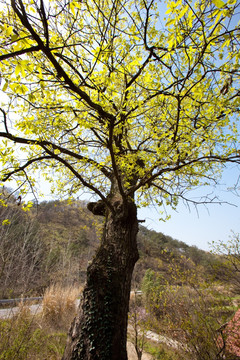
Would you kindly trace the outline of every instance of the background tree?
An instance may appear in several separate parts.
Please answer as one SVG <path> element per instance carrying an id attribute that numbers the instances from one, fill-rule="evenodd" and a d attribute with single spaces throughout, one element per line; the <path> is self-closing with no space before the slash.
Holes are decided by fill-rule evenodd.
<path id="1" fill-rule="evenodd" d="M 0 296 L 2 298 L 25 296 L 31 294 L 31 291 L 41 288 L 43 278 L 46 272 L 44 272 L 44 258 L 47 254 L 46 247 L 41 238 L 40 228 L 34 215 L 30 213 L 24 212 L 18 204 L 17 199 L 8 192 L 4 191 L 6 197 L 8 197 L 8 206 L 0 207 L 0 289 L 1 287 Z M 3 200 L 4 196 L 3 194 L 0 200 Z"/>
<path id="2" fill-rule="evenodd" d="M 226 163 L 240 163 L 237 117 L 239 110 L 239 91 L 237 87 L 239 76 L 239 29 L 236 24 L 239 5 L 238 1 L 230 0 L 225 4 L 222 0 L 193 2 L 181 1 L 167 3 L 167 10 L 157 1 L 122 1 L 117 0 L 75 1 L 41 1 L 4 0 L 1 10 L 1 46 L 0 51 L 2 86 L 7 98 L 1 109 L 2 121 L 0 135 L 1 139 L 2 181 L 15 180 L 22 193 L 35 189 L 38 171 L 62 194 L 74 194 L 83 189 L 95 194 L 100 200 L 87 206 L 96 215 L 105 215 L 105 222 L 101 244 L 88 270 L 87 280 L 79 313 L 71 327 L 64 359 L 127 359 L 126 346 L 127 316 L 132 272 L 138 257 L 136 238 L 138 229 L 137 208 L 153 202 L 159 206 L 170 205 L 175 208 L 179 200 L 208 203 L 214 199 L 206 197 L 196 201 L 188 196 L 188 191 L 201 185 L 216 184 Z"/>
<path id="3" fill-rule="evenodd" d="M 173 339 L 177 340 L 179 345 L 178 350 L 182 350 L 186 359 L 203 360 L 214 359 L 218 360 L 228 358 L 226 352 L 226 335 L 224 333 L 227 321 L 233 316 L 235 309 L 233 305 L 231 287 L 231 282 L 226 283 L 224 287 L 221 282 L 214 281 L 204 272 L 203 268 L 195 264 L 184 256 L 175 258 L 173 254 L 168 254 L 169 260 L 164 275 L 160 268 L 157 272 L 150 269 L 146 271 L 142 284 L 143 293 L 146 300 L 146 307 L 149 313 L 150 325 L 158 333 L 166 335 Z M 230 330 L 229 334 L 233 339 L 236 331 Z"/>
<path id="4" fill-rule="evenodd" d="M 217 272 L 219 272 L 223 280 L 232 282 L 235 291 L 238 295 L 240 292 L 240 236 L 236 233 L 232 233 L 232 235 L 227 242 L 221 240 L 212 243 L 212 252 L 221 256 L 221 262 L 215 267 Z"/>
<path id="5" fill-rule="evenodd" d="M 130 332 L 132 337 L 133 337 L 133 343 L 136 351 L 137 359 L 140 360 L 142 359 L 145 342 L 146 341 L 145 337 L 147 329 L 147 313 L 145 309 L 141 298 L 141 294 L 138 294 L 137 290 L 133 290 L 131 293 L 130 301 L 129 322 L 131 326 Z"/>

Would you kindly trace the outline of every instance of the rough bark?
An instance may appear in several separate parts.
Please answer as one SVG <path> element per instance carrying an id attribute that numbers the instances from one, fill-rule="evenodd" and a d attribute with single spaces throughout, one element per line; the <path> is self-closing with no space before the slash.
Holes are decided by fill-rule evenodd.
<path id="1" fill-rule="evenodd" d="M 79 309 L 79 313 L 72 323 L 69 333 L 63 360 L 127 360 L 126 342 L 127 338 L 127 326 L 132 273 L 135 264 L 138 259 L 138 253 L 136 239 L 138 227 L 136 206 L 131 199 L 125 202 L 115 199 L 110 202 L 114 210 L 114 214 L 110 211 L 106 214 L 104 230 L 101 243 L 92 262 L 88 267 L 87 272 L 87 279 Z"/>

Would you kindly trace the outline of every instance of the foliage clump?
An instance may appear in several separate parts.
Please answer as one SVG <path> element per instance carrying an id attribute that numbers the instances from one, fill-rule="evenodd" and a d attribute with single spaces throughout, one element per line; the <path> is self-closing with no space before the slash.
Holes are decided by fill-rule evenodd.
<path id="1" fill-rule="evenodd" d="M 0 318 L 0 360 L 10 360 L 14 359 L 23 360 L 38 360 L 43 359 L 56 360 L 60 360 L 63 352 L 66 340 L 66 333 L 62 332 L 54 332 L 47 327 L 43 325 L 39 316 L 32 314 L 27 306 L 21 305 L 17 314 L 10 318 L 4 320 Z"/>
<path id="2" fill-rule="evenodd" d="M 212 279 L 206 276 L 201 268 L 189 260 L 182 258 L 182 262 L 178 260 L 173 256 L 169 256 L 169 260 L 165 274 L 161 273 L 161 267 L 157 272 L 149 268 L 145 274 L 142 285 L 146 306 L 150 315 L 149 319 L 152 328 L 161 333 L 184 344 L 186 356 L 190 354 L 192 359 L 200 360 L 219 359 L 224 359 L 227 355 L 229 351 L 229 346 L 226 346 L 227 342 L 227 336 L 221 331 L 222 325 L 232 317 L 234 313 L 234 309 L 232 300 L 231 281 L 223 287 L 220 282 L 214 281 L 214 276 Z"/>

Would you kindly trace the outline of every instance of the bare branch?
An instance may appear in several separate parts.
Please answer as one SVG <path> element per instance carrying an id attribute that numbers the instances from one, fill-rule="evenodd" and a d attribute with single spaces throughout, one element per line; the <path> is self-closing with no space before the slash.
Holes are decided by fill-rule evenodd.
<path id="1" fill-rule="evenodd" d="M 29 48 L 25 49 L 23 49 L 6 54 L 0 55 L 0 61 L 6 60 L 7 59 L 14 58 L 21 55 L 28 53 L 30 53 L 35 52 L 40 50 L 40 48 L 37 44 L 37 46 L 33 46 Z"/>
<path id="2" fill-rule="evenodd" d="M 0 180 L 4 182 L 10 179 L 13 175 L 23 171 L 27 168 L 32 164 L 43 160 L 47 160 L 51 159 L 51 156 L 39 156 L 39 157 L 32 159 L 28 160 L 24 165 L 20 166 L 12 171 L 9 172 Z"/>
<path id="3" fill-rule="evenodd" d="M 45 151 L 47 147 L 52 148 L 54 152 L 54 150 L 56 150 L 60 151 L 60 153 L 68 155 L 79 160 L 81 160 L 85 162 L 85 163 L 94 164 L 103 174 L 109 178 L 111 177 L 111 173 L 106 170 L 104 166 L 101 165 L 94 160 L 90 158 L 85 157 L 79 154 L 75 153 L 68 149 L 66 149 L 61 146 L 59 146 L 49 141 L 43 140 L 39 140 L 35 139 L 35 140 L 15 136 L 9 133 L 0 132 L 0 137 L 3 137 L 18 143 L 29 145 L 37 145 L 41 146 Z"/>
<path id="4" fill-rule="evenodd" d="M 1 107 L 0 110 L 2 112 L 4 120 L 4 124 L 5 128 L 7 134 L 9 134 L 7 123 L 7 116 L 5 110 L 4 111 Z"/>

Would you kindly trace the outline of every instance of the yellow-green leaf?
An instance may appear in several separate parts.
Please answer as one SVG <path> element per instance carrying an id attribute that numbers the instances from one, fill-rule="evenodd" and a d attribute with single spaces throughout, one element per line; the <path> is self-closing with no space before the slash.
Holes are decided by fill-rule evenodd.
<path id="1" fill-rule="evenodd" d="M 225 3 L 221 0 L 212 0 L 213 3 L 216 7 L 221 8 L 225 6 Z"/>
<path id="2" fill-rule="evenodd" d="M 10 223 L 9 219 L 6 219 L 2 221 L 2 225 L 4 226 L 5 225 L 9 225 Z"/>

